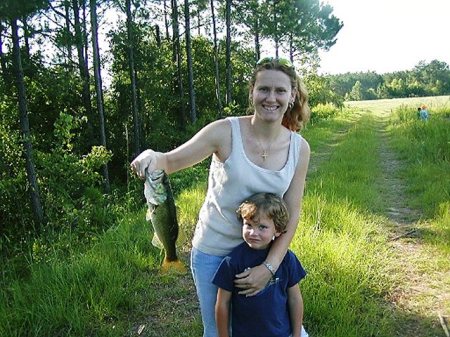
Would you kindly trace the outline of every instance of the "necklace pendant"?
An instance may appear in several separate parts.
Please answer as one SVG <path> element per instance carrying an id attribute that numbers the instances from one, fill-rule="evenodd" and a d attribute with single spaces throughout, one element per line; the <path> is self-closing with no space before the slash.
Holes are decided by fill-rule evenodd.
<path id="1" fill-rule="evenodd" d="M 263 159 L 264 162 L 268 156 L 269 156 L 266 150 L 263 150 L 263 154 L 262 152 L 261 156 Z"/>

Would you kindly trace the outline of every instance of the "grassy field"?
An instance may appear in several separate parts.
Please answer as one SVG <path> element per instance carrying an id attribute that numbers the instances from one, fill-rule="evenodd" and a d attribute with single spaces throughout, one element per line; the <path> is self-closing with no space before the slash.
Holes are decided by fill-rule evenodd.
<path id="1" fill-rule="evenodd" d="M 450 256 L 450 141 L 449 137 L 450 109 L 449 97 L 352 102 L 335 118 L 318 122 L 303 131 L 312 148 L 311 168 L 308 174 L 302 217 L 291 247 L 308 271 L 308 276 L 301 284 L 305 305 L 304 324 L 312 337 L 341 337 L 444 336 L 438 317 L 450 315 L 450 267 L 448 263 Z M 190 275 L 164 275 L 158 272 L 162 257 L 160 251 L 150 245 L 149 225 L 144 221 L 145 209 L 135 214 L 128 214 L 105 234 L 94 239 L 87 250 L 71 243 L 69 233 L 63 237 L 67 245 L 63 251 L 34 245 L 27 254 L 3 261 L 0 297 L 0 336 L 145 336 L 149 337 L 182 336 L 197 337 L 203 334 L 195 292 Z M 182 258 L 187 264 L 190 241 L 207 182 L 201 180 L 194 187 L 181 191 L 177 196 L 181 234 L 179 245 Z M 414 214 L 408 223 L 399 223 L 388 212 L 394 201 L 403 204 L 406 211 Z M 428 105 L 432 117 L 426 124 L 415 119 L 416 106 L 423 103 Z M 387 158 L 394 158 L 399 166 L 387 172 L 385 162 Z M 391 184 L 393 177 L 406 187 L 402 190 Z M 415 234 L 392 240 L 393 236 L 411 231 Z M 172 184 L 176 183 L 179 176 L 173 176 Z"/>

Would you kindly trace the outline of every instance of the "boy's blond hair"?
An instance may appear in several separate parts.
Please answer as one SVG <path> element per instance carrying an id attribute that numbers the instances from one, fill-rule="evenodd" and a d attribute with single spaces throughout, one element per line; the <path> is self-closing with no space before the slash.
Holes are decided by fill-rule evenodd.
<path id="1" fill-rule="evenodd" d="M 259 220 L 259 216 L 261 213 L 273 220 L 277 232 L 282 233 L 286 231 L 287 224 L 289 217 L 287 206 L 282 198 L 272 193 L 263 192 L 255 194 L 245 200 L 239 207 L 236 212 L 240 221 L 245 219 L 254 221 L 258 224 Z"/>

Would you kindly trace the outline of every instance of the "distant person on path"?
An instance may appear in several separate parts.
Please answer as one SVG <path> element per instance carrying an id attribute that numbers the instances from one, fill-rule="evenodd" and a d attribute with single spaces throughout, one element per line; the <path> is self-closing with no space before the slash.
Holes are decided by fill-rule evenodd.
<path id="1" fill-rule="evenodd" d="M 306 276 L 306 272 L 293 252 L 288 250 L 276 272 L 272 268 L 268 263 L 267 267 L 273 274 L 271 279 L 257 296 L 249 297 L 239 294 L 240 289 L 235 287 L 234 283 L 235 275 L 239 274 L 248 269 L 261 264 L 267 264 L 266 260 L 270 247 L 274 241 L 284 233 L 289 217 L 287 207 L 282 198 L 270 193 L 258 193 L 245 200 L 236 211 L 242 224 L 242 236 L 245 241 L 238 246 L 227 256 L 222 261 L 213 279 L 213 283 L 219 287 L 216 305 L 216 320 L 219 337 L 230 337 L 229 330 L 231 324 L 232 337 L 304 337 L 308 336 L 302 326 L 303 316 L 303 301 L 298 282 Z"/>
<path id="2" fill-rule="evenodd" d="M 272 272 L 264 264 L 260 264 L 235 276 L 235 283 L 243 295 L 254 296 L 263 290 L 283 261 L 298 224 L 310 153 L 310 149 L 306 140 L 297 132 L 307 121 L 310 115 L 307 92 L 292 63 L 288 59 L 269 57 L 265 57 L 258 61 L 250 78 L 248 115 L 217 120 L 205 126 L 186 143 L 169 152 L 163 153 L 150 150 L 143 151 L 131 164 L 131 169 L 143 180 L 147 170 L 151 172 L 161 168 L 168 174 L 190 167 L 212 155 L 206 197 L 200 212 L 192 243 L 191 260 L 191 268 L 199 300 L 204 332 L 203 337 L 216 337 L 215 308 L 218 287 L 212 283 L 212 279 L 223 258 L 242 242 L 242 225 L 238 220 L 235 213 L 242 200 L 258 192 L 269 192 L 283 197 L 287 205 L 290 216 L 285 233 L 271 245 L 266 260 L 267 264 L 271 266 Z"/>
<path id="3" fill-rule="evenodd" d="M 424 105 L 422 105 L 420 109 L 420 114 L 419 112 L 420 119 L 425 121 L 428 120 L 429 116 L 429 114 L 426 106 Z"/>

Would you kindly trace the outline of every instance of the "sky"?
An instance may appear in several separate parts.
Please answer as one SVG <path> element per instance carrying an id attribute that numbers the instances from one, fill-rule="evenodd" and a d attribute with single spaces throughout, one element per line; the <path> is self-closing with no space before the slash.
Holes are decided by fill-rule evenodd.
<path id="1" fill-rule="evenodd" d="M 327 52 L 320 52 L 321 62 L 319 73 L 336 74 L 349 72 L 374 71 L 380 74 L 403 70 L 411 70 L 422 60 L 428 63 L 435 59 L 445 62 L 450 65 L 450 0 L 322 0 L 332 6 L 334 15 L 343 21 L 344 25 L 338 34 L 336 44 Z"/>

